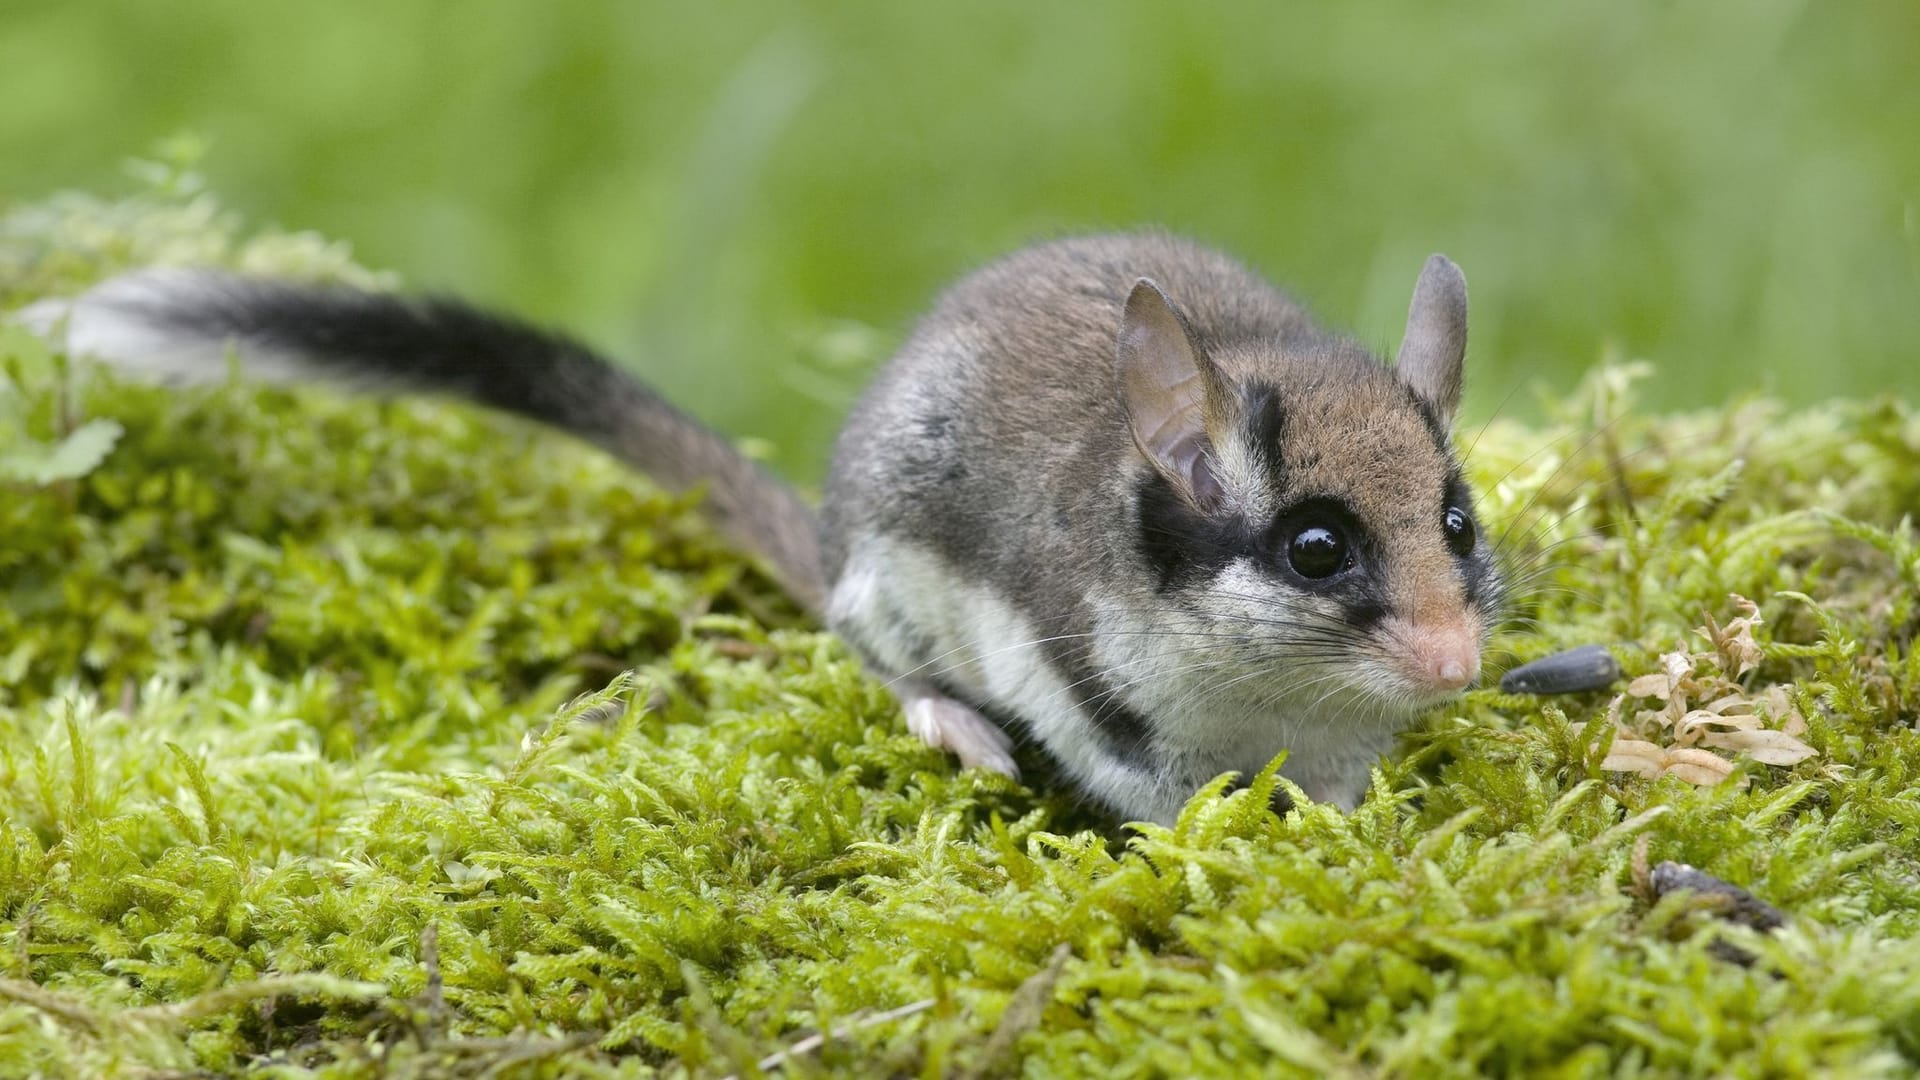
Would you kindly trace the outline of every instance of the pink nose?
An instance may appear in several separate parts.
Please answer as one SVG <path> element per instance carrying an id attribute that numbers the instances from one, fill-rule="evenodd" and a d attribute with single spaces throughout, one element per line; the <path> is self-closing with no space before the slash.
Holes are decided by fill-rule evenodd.
<path id="1" fill-rule="evenodd" d="M 1462 653 L 1450 653 L 1433 657 L 1427 664 L 1431 679 L 1436 687 L 1448 690 L 1459 690 L 1471 681 L 1478 657 Z"/>
<path id="2" fill-rule="evenodd" d="M 1478 671 L 1480 661 L 1477 635 L 1470 626 L 1461 623 L 1413 625 L 1402 639 L 1408 649 L 1409 675 L 1435 692 L 1454 692 L 1462 689 L 1472 682 Z"/>

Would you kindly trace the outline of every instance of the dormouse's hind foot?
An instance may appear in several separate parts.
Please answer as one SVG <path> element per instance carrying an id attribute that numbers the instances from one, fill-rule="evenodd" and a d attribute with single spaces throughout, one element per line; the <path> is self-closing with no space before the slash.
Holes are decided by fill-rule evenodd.
<path id="1" fill-rule="evenodd" d="M 1020 778 L 1020 771 L 1012 756 L 1012 739 L 990 720 L 971 707 L 926 688 L 911 686 L 898 689 L 904 707 L 909 731 L 927 745 L 952 752 L 965 767 L 978 767 L 1016 779 Z"/>

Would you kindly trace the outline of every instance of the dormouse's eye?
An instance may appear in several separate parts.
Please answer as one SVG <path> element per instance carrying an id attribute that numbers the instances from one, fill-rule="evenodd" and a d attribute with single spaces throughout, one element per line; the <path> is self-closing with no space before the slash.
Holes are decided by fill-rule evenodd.
<path id="1" fill-rule="evenodd" d="M 1475 527 L 1471 518 L 1464 510 L 1457 506 L 1447 508 L 1443 518 L 1443 523 L 1449 546 L 1455 555 L 1464 557 L 1473 551 L 1476 539 Z"/>
<path id="2" fill-rule="evenodd" d="M 1295 532 L 1288 545 L 1288 559 L 1293 570 L 1305 578 L 1320 579 L 1329 577 L 1343 569 L 1348 563 L 1348 545 L 1345 538 L 1336 530 L 1322 525 L 1310 525 Z"/>

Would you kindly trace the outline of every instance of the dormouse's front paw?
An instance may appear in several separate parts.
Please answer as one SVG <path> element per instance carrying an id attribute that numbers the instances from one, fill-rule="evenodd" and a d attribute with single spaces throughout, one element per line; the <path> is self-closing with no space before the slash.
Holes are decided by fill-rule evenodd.
<path id="1" fill-rule="evenodd" d="M 1012 741 L 1007 734 L 980 713 L 956 700 L 935 694 L 923 694 L 906 697 L 904 707 L 909 731 L 929 746 L 950 750 L 965 767 L 979 767 L 1016 779 L 1021 775 L 1012 755 Z"/>

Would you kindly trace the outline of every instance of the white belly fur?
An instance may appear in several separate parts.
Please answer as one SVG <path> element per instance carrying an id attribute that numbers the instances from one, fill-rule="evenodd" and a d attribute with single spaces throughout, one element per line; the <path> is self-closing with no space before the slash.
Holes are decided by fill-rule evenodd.
<path id="1" fill-rule="evenodd" d="M 876 535 L 855 544 L 829 600 L 829 620 L 836 629 L 863 647 L 894 681 L 935 678 L 974 705 L 1018 716 L 1088 796 L 1122 811 L 1164 821 L 1173 813 L 1157 805 L 1144 814 L 1145 793 L 1162 786 L 1149 771 L 1120 761 L 1108 752 L 1070 685 L 1045 660 L 1033 625 L 992 587 L 963 580 L 935 553 L 912 543 Z M 916 636 L 933 642 L 932 655 L 914 655 Z M 918 634 L 902 634 L 893 629 L 901 620 L 911 625 Z"/>

